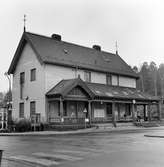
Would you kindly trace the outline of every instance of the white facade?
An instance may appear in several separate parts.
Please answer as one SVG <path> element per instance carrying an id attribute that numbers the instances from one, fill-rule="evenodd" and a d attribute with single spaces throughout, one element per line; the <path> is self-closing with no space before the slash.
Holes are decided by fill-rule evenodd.
<path id="1" fill-rule="evenodd" d="M 13 113 L 13 118 L 19 118 L 19 105 L 20 103 L 24 103 L 24 114 L 26 118 L 30 118 L 30 102 L 35 100 L 36 104 L 36 113 L 41 113 L 41 119 L 42 121 L 46 121 L 46 101 L 45 94 L 53 87 L 63 79 L 69 79 L 76 78 L 79 74 L 82 80 L 84 80 L 84 76 L 85 70 L 76 69 L 78 70 L 76 70 L 70 67 L 59 66 L 55 65 L 45 64 L 41 65 L 41 64 L 38 60 L 33 50 L 30 46 L 29 44 L 26 44 L 23 50 L 13 75 L 13 110 L 12 115 Z M 112 85 L 117 85 L 122 86 L 136 88 L 136 80 L 137 79 L 128 77 L 113 75 L 111 75 Z M 90 71 L 91 73 L 91 82 L 95 83 L 106 84 L 106 74 L 104 73 Z M 23 97 L 21 100 L 20 95 L 20 74 L 21 72 L 25 72 L 25 81 L 23 89 Z M 35 68 L 36 70 L 36 80 L 34 81 L 30 81 L 30 70 L 32 69 Z"/>
<path id="2" fill-rule="evenodd" d="M 24 114 L 25 118 L 29 118 L 30 116 L 30 102 L 32 101 L 36 101 L 36 112 L 41 113 L 41 115 L 42 121 L 45 117 L 45 97 L 44 92 L 43 94 L 45 88 L 44 75 L 44 66 L 41 66 L 41 65 L 32 49 L 29 44 L 26 44 L 23 51 L 22 50 L 22 54 L 18 62 L 15 70 L 13 76 L 13 108 L 12 115 L 14 119 L 19 118 L 19 105 L 20 103 L 24 103 Z M 25 81 L 23 89 L 23 97 L 21 100 L 20 95 L 20 74 L 21 72 L 25 72 Z M 34 68 L 36 68 L 36 81 L 30 81 L 30 70 Z"/>
<path id="3" fill-rule="evenodd" d="M 74 70 L 76 69 L 66 67 L 53 65 L 47 65 L 49 64 L 45 65 L 45 93 L 53 87 L 63 79 L 72 79 L 78 77 L 79 74 L 80 76 L 80 77 L 83 81 L 84 79 L 84 74 L 85 70 Z M 91 72 L 91 82 L 96 83 L 106 84 L 106 74 L 101 73 L 97 72 Z"/>
<path id="4" fill-rule="evenodd" d="M 83 81 L 84 79 L 84 74 L 85 70 L 80 70 L 78 69 L 76 70 L 73 68 L 66 67 L 54 65 L 47 65 L 49 64 L 45 65 L 45 93 L 48 91 L 58 83 L 62 80 L 65 79 L 70 79 L 78 77 L 79 74 L 80 76 L 80 77 Z M 136 79 L 128 77 L 120 76 L 119 77 L 116 75 L 112 75 L 112 85 L 117 86 L 121 86 L 125 87 L 136 88 Z M 91 82 L 95 83 L 106 84 L 106 75 L 105 73 L 95 72 L 91 72 Z"/>

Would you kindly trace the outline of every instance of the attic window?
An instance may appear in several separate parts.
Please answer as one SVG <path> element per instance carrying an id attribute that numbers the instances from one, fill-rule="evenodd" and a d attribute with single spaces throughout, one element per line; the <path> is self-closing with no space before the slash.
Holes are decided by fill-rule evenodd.
<path id="1" fill-rule="evenodd" d="M 67 54 L 68 54 L 68 50 L 67 49 L 63 49 L 64 53 Z"/>

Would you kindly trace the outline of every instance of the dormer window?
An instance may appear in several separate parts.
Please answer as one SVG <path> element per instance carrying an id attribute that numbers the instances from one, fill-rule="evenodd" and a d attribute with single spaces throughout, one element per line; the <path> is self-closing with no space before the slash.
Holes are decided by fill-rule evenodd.
<path id="1" fill-rule="evenodd" d="M 36 69 L 34 68 L 35 69 L 31 69 L 31 73 L 30 78 L 31 81 L 35 81 L 36 79 Z"/>
<path id="2" fill-rule="evenodd" d="M 84 80 L 87 82 L 91 82 L 91 72 L 87 71 L 84 71 Z"/>

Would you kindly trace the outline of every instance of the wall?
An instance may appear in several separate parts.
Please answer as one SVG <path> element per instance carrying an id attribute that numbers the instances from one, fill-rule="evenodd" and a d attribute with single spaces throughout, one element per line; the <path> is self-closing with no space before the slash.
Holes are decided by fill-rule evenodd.
<path id="1" fill-rule="evenodd" d="M 63 79 L 72 79 L 80 75 L 81 79 L 84 80 L 84 70 L 79 70 L 78 68 L 77 72 L 75 69 L 61 66 L 53 65 L 47 65 L 49 64 L 45 65 L 45 93 L 51 89 L 54 86 L 58 83 Z M 129 87 L 136 88 L 136 79 L 127 77 L 119 76 L 119 80 L 119 86 Z M 97 72 L 91 72 L 91 82 L 96 83 L 106 84 L 106 74 Z M 118 77 L 117 75 L 112 75 L 112 85 L 118 85 L 117 77 Z"/>
<path id="2" fill-rule="evenodd" d="M 41 113 L 41 118 L 43 122 L 45 119 L 45 106 L 44 83 L 44 66 L 41 66 L 40 63 L 36 57 L 34 52 L 30 46 L 29 44 L 26 44 L 23 50 L 20 58 L 17 64 L 17 66 L 13 75 L 13 108 L 12 115 L 14 119 L 20 118 L 19 117 L 19 104 L 20 102 L 24 102 L 24 109 L 25 117 L 28 118 L 30 117 L 30 101 L 36 101 L 36 113 Z M 20 99 L 20 74 L 21 72 L 25 72 L 25 81 L 23 91 L 23 99 Z M 30 70 L 34 68 L 36 68 L 36 81 L 31 82 L 30 79 Z M 30 97 L 27 99 L 25 98 Z"/>
<path id="3" fill-rule="evenodd" d="M 48 65 L 49 64 L 45 65 L 45 94 L 48 91 L 63 79 L 72 79 L 80 75 L 81 79 L 84 80 L 84 70 L 79 70 L 79 68 L 76 72 L 75 69 L 71 68 L 63 67 L 64 66 Z M 98 83 L 106 84 L 106 75 L 102 73 L 94 72 L 92 72 L 91 75 L 91 82 Z"/>

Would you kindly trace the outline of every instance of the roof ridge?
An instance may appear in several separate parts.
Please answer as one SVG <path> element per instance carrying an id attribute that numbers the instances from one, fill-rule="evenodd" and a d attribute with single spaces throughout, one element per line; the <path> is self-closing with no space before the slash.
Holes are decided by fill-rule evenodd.
<path id="1" fill-rule="evenodd" d="M 91 47 L 86 46 L 78 44 L 76 44 L 74 43 L 61 40 L 62 41 L 56 41 L 58 42 L 62 42 L 68 44 L 74 45 L 80 47 L 81 47 L 92 50 L 96 52 L 101 52 L 99 53 L 103 52 L 102 53 L 110 54 L 114 56 L 117 54 L 106 51 L 102 50 L 101 51 L 97 51 L 97 50 Z M 45 38 L 49 38 L 47 39 L 55 40 L 53 39 L 49 36 L 44 35 L 36 33 L 31 32 L 27 31 L 29 32 L 25 32 L 25 33 L 34 35 L 39 36 Z"/>

